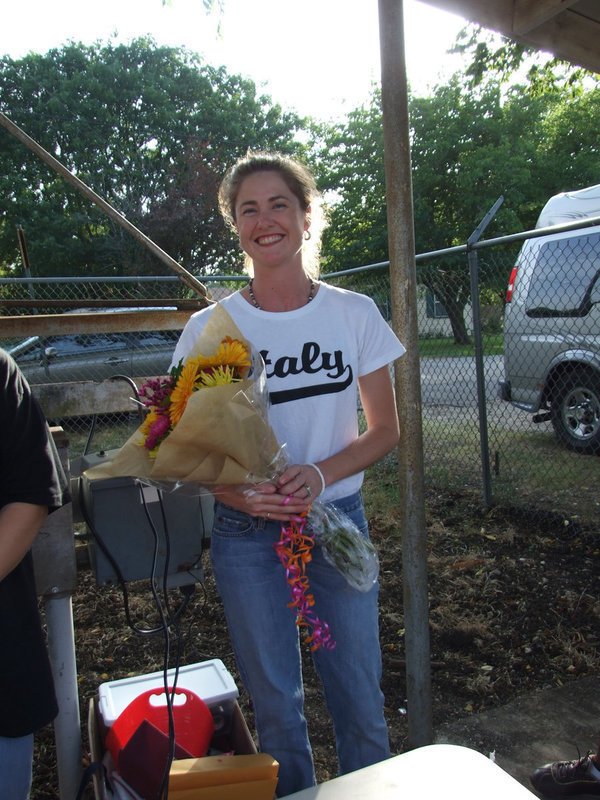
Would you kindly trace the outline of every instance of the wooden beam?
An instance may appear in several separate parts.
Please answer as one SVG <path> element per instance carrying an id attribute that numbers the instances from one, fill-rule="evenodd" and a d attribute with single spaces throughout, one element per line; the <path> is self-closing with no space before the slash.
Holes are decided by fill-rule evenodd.
<path id="1" fill-rule="evenodd" d="M 134 394 L 133 389 L 128 382 L 118 379 L 108 379 L 100 382 L 87 381 L 53 384 L 33 384 L 31 388 L 34 395 L 38 400 L 46 418 L 54 419 L 97 414 L 108 414 L 122 412 L 137 412 L 137 404 L 131 399 Z M 138 389 L 147 378 L 134 378 L 134 382 Z"/>
<path id="2" fill-rule="evenodd" d="M 491 2 L 479 0 L 423 0 L 429 5 L 462 17 L 467 21 L 471 22 L 507 35 L 505 28 L 512 28 L 513 0 L 495 0 Z"/>
<path id="3" fill-rule="evenodd" d="M 103 299 L 80 299 L 76 300 L 62 299 L 20 299 L 0 300 L 0 308 L 32 309 L 83 309 L 98 308 L 103 309 L 112 308 L 125 310 L 130 309 L 154 309 L 200 310 L 206 306 L 201 298 L 191 299 L 169 298 L 144 300 L 134 299 L 129 300 L 123 299 L 111 300 Z M 65 283 L 69 280 L 67 276 Z"/>
<path id="4" fill-rule="evenodd" d="M 193 312 L 187 311 L 162 310 L 137 312 L 128 311 L 109 313 L 53 314 L 45 315 L 0 317 L 0 338 L 24 338 L 29 336 L 95 333 L 116 333 L 134 331 L 159 330 L 182 330 Z"/>
<path id="5" fill-rule="evenodd" d="M 573 6 L 579 0 L 515 0 L 512 24 L 512 29 L 515 36 L 520 36 L 526 34 L 534 29 L 539 27 Z"/>
<path id="6" fill-rule="evenodd" d="M 600 73 L 600 50 L 598 44 L 600 40 L 600 22 L 569 9 L 556 17 L 520 38 L 525 43 L 549 52 L 559 58 L 580 66 L 596 73 Z"/>

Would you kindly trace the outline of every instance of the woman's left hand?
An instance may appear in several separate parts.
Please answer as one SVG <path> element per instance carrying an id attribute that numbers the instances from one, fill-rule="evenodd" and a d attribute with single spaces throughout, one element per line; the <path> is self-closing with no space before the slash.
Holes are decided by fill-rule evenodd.
<path id="1" fill-rule="evenodd" d="M 288 467 L 277 480 L 277 492 L 287 496 L 291 495 L 297 498 L 310 502 L 318 496 L 322 491 L 322 482 L 320 474 L 315 467 L 310 464 L 306 464 L 300 465 L 296 464 Z"/>

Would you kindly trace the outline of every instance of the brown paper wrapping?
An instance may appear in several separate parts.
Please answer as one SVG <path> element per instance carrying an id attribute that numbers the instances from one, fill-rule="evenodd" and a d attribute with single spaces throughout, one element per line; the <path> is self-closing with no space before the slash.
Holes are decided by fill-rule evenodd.
<path id="1" fill-rule="evenodd" d="M 256 483 L 271 479 L 284 468 L 283 452 L 268 422 L 267 415 L 268 401 L 261 357 L 253 351 L 253 373 L 248 379 L 228 385 L 202 388 L 191 395 L 184 412 L 175 428 L 160 445 L 155 459 L 143 445 L 144 437 L 139 428 L 111 460 L 86 471 L 86 476 L 92 480 L 119 477 L 134 477 L 169 483 L 192 482 L 204 485 Z M 251 347 L 224 308 L 218 302 L 208 322 L 189 355 L 194 357 L 201 353 L 206 356 L 213 354 L 225 336 L 241 340 Z"/>

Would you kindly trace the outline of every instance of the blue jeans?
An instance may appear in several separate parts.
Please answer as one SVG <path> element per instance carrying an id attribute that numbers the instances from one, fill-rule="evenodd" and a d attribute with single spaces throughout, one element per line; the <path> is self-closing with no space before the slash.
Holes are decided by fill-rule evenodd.
<path id="1" fill-rule="evenodd" d="M 25 800 L 29 799 L 31 785 L 34 736 L 30 734 L 22 737 L 13 738 L 0 736 L 0 800 Z"/>
<path id="2" fill-rule="evenodd" d="M 211 561 L 217 587 L 223 603 L 230 636 L 242 680 L 253 701 L 260 751 L 269 753 L 280 763 L 277 796 L 284 796 L 315 784 L 314 766 L 303 708 L 304 696 L 299 635 L 294 610 L 288 607 L 291 597 L 285 574 L 274 547 L 281 535 L 280 523 L 252 517 L 216 501 L 211 546 Z M 365 594 L 351 588 L 337 571 L 327 563 L 318 544 L 307 570 L 311 590 L 315 599 L 314 614 L 329 624 L 336 647 L 330 650 L 320 649 L 313 654 L 315 666 L 322 683 L 325 700 L 334 724 L 340 775 L 386 759 L 390 754 L 387 728 L 383 712 L 383 695 L 380 688 L 381 664 L 378 624 L 378 584 Z M 367 537 L 368 533 L 360 492 L 335 502 L 335 506 L 346 513 Z"/>

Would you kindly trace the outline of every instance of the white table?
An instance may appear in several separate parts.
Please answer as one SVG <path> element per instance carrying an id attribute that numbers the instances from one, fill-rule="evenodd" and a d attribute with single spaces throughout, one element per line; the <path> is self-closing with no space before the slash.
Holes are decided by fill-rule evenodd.
<path id="1" fill-rule="evenodd" d="M 536 796 L 487 757 L 469 748 L 448 744 L 425 746 L 391 758 L 385 761 L 339 777 L 317 786 L 287 796 L 286 800 L 396 800 L 400 798 L 406 800 L 477 800 L 533 800 Z"/>

